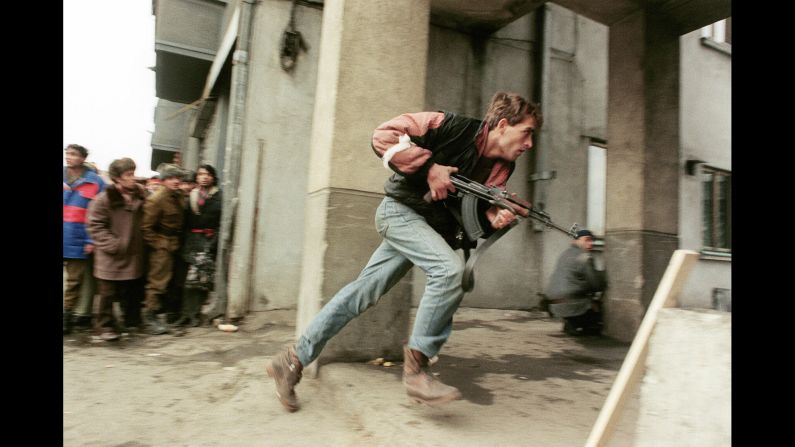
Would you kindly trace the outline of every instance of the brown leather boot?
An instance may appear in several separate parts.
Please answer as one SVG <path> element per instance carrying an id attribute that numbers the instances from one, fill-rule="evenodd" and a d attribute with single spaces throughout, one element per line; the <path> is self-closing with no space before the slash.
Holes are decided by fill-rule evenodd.
<path id="1" fill-rule="evenodd" d="M 460 391 L 454 387 L 446 385 L 434 378 L 432 374 L 427 371 L 428 361 L 427 357 L 420 352 L 410 349 L 404 345 L 404 358 L 403 381 L 408 396 L 418 403 L 425 403 L 429 405 L 437 405 L 462 398 Z"/>
<path id="2" fill-rule="evenodd" d="M 288 347 L 287 350 L 275 355 L 272 359 L 266 366 L 267 374 L 274 379 L 276 387 L 276 393 L 279 400 L 286 409 L 291 412 L 297 411 L 299 407 L 296 394 L 294 390 L 294 386 L 299 383 L 302 377 L 303 366 L 298 359 L 293 347 Z"/>

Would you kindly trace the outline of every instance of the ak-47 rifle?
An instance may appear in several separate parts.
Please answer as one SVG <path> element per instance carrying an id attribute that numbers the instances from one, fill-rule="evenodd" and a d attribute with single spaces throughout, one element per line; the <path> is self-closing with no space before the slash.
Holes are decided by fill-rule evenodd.
<path id="1" fill-rule="evenodd" d="M 548 214 L 531 206 L 528 202 L 517 198 L 512 194 L 495 187 L 489 187 L 457 174 L 453 174 L 449 177 L 456 189 L 455 196 L 461 198 L 461 209 L 460 220 L 467 238 L 473 242 L 485 235 L 486 231 L 482 226 L 478 209 L 478 201 L 482 200 L 492 205 L 508 210 L 520 218 L 525 217 L 533 219 L 547 227 L 555 229 L 569 236 L 575 238 L 579 225 L 575 223 L 567 230 L 554 223 Z M 474 265 L 478 257 L 495 242 L 518 223 L 518 219 L 507 226 L 492 234 L 487 239 L 471 257 L 465 249 L 466 264 L 462 286 L 466 293 L 474 287 Z"/>
<path id="2" fill-rule="evenodd" d="M 482 227 L 478 212 L 478 200 L 483 200 L 492 205 L 508 210 L 520 218 L 527 217 L 540 222 L 546 226 L 562 232 L 574 238 L 578 229 L 578 224 L 574 224 L 567 230 L 554 223 L 550 215 L 533 207 L 526 201 L 513 197 L 511 193 L 495 187 L 489 187 L 457 174 L 453 174 L 449 177 L 456 190 L 455 196 L 461 197 L 461 218 L 464 229 L 470 241 L 475 241 L 484 235 L 486 231 Z M 517 207 L 525 211 L 527 215 L 517 211 Z"/>

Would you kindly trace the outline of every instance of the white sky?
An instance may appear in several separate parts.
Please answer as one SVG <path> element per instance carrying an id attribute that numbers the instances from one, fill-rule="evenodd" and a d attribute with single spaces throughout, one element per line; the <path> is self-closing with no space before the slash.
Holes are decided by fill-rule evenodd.
<path id="1" fill-rule="evenodd" d="M 130 157 L 137 163 L 137 176 L 148 176 L 153 173 L 149 168 L 151 160 L 151 136 L 154 129 L 155 87 L 155 73 L 149 68 L 155 66 L 154 37 L 154 18 L 151 0 L 63 0 L 63 145 L 60 152 L 70 143 L 82 144 L 90 151 L 87 160 L 95 163 L 104 171 L 115 158 Z"/>

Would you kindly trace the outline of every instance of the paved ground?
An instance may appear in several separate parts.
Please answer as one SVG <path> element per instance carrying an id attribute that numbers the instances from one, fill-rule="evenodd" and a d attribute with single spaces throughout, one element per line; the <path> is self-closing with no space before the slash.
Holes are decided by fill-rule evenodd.
<path id="1" fill-rule="evenodd" d="M 213 328 L 192 328 L 186 336 L 132 336 L 117 342 L 93 343 L 87 333 L 63 337 L 64 398 L 63 433 L 65 446 L 435 446 L 583 446 L 630 345 L 598 337 L 572 338 L 562 335 L 559 323 L 540 313 L 462 308 L 456 313 L 454 331 L 435 368 L 443 382 L 459 387 L 465 399 L 437 408 L 410 403 L 400 381 L 401 364 L 387 367 L 358 363 L 335 363 L 323 366 L 317 379 L 306 377 L 296 389 L 303 407 L 298 413 L 286 413 L 275 398 L 272 380 L 263 372 L 266 361 L 294 338 L 294 313 L 287 311 L 260 312 L 249 315 L 238 333 L 225 333 Z M 618 431 L 615 441 L 621 445 L 631 445 L 631 435 Z"/>

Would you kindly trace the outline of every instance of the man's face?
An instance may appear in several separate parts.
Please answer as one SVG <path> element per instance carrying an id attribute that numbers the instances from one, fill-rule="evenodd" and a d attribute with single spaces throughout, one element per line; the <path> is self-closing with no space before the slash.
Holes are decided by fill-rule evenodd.
<path id="1" fill-rule="evenodd" d="M 136 181 L 134 174 L 134 170 L 129 170 L 122 173 L 120 177 L 116 179 L 117 183 L 124 189 L 130 191 L 134 190 Z"/>
<path id="2" fill-rule="evenodd" d="M 521 121 L 511 126 L 505 118 L 501 119 L 493 131 L 498 132 L 498 145 L 501 150 L 501 158 L 507 161 L 514 161 L 521 155 L 532 148 L 533 144 L 533 137 L 536 126 L 535 118 L 528 116 Z"/>
<path id="3" fill-rule="evenodd" d="M 67 167 L 72 168 L 76 168 L 81 166 L 85 160 L 80 151 L 74 148 L 70 148 L 65 151 L 65 156 Z"/>
<path id="4" fill-rule="evenodd" d="M 202 168 L 197 171 L 197 184 L 204 188 L 208 188 L 213 183 L 214 179 L 207 169 Z"/>
<path id="5" fill-rule="evenodd" d="M 179 187 L 182 180 L 178 177 L 169 177 L 169 178 L 162 180 L 162 184 L 167 188 L 172 191 L 176 191 Z"/>
<path id="6" fill-rule="evenodd" d="M 591 251 L 593 246 L 593 237 L 589 236 L 584 236 L 575 240 L 576 245 L 577 245 L 582 249 L 586 251 Z"/>
<path id="7" fill-rule="evenodd" d="M 196 185 L 194 182 L 188 181 L 184 181 L 180 183 L 179 187 L 183 192 L 187 194 L 188 193 L 194 189 Z"/>

